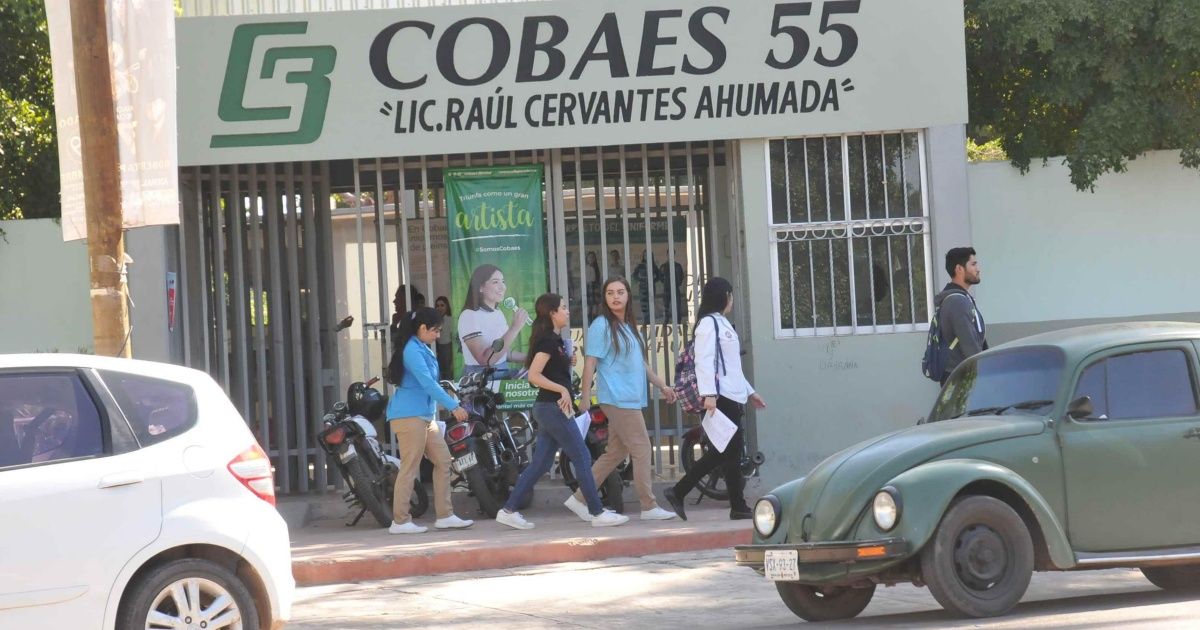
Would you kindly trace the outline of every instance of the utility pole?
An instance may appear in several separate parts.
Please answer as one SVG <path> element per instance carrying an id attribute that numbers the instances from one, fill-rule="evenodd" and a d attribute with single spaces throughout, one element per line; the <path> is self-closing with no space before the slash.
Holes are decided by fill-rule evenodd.
<path id="1" fill-rule="evenodd" d="M 129 316 L 121 270 L 125 258 L 117 125 L 112 86 L 106 11 L 106 0 L 71 0 L 70 4 L 75 84 L 77 93 L 85 205 L 95 353 L 104 356 L 131 356 L 128 340 Z"/>

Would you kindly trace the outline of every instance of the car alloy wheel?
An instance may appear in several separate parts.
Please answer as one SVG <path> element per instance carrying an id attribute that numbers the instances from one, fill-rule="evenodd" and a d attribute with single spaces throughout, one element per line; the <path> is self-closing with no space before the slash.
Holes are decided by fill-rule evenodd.
<path id="1" fill-rule="evenodd" d="M 153 601 L 146 622 L 146 630 L 185 628 L 189 630 L 243 630 L 242 614 L 231 593 L 216 582 L 202 578 L 188 577 L 171 583 L 160 591 Z"/>
<path id="2" fill-rule="evenodd" d="M 260 630 L 258 605 L 245 582 L 229 567 L 212 560 L 197 558 L 183 558 L 155 566 L 132 581 L 119 607 L 116 630 L 159 630 L 174 629 L 201 630 Z"/>

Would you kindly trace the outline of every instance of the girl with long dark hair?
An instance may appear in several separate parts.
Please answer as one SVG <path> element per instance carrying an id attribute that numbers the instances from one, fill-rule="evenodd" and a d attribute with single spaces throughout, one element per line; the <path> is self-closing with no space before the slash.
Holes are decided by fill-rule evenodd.
<path id="1" fill-rule="evenodd" d="M 600 305 L 600 314 L 589 327 L 585 341 L 586 356 L 582 384 L 582 401 L 590 401 L 592 377 L 598 375 L 598 400 L 609 421 L 609 437 L 605 452 L 592 467 L 593 482 L 598 485 L 628 456 L 632 457 L 635 488 L 641 504 L 643 520 L 668 520 L 677 515 L 658 506 L 652 490 L 651 445 L 642 411 L 648 403 L 646 384 L 648 380 L 659 389 L 668 403 L 675 403 L 675 391 L 653 370 L 645 359 L 643 343 L 637 331 L 637 322 L 630 304 L 630 286 L 625 279 L 617 277 L 604 281 Z M 564 505 L 586 520 L 582 495 L 578 492 L 566 501 Z"/>
<path id="2" fill-rule="evenodd" d="M 569 311 L 564 299 L 559 295 L 548 293 L 537 298 L 529 352 L 526 361 L 529 382 L 539 389 L 533 408 L 533 416 L 539 428 L 531 463 L 521 474 L 503 509 L 497 513 L 496 521 L 517 529 L 532 529 L 534 524 L 526 520 L 516 509 L 532 491 L 535 482 L 550 469 L 560 447 L 582 471 L 591 464 L 590 454 L 573 419 L 575 414 L 571 388 L 571 369 L 561 331 L 569 326 Z M 580 488 L 587 501 L 587 519 L 596 527 L 619 525 L 628 521 L 627 517 L 603 508 L 595 483 L 588 475 L 581 475 Z"/>
<path id="3" fill-rule="evenodd" d="M 513 319 L 510 324 L 499 309 L 505 298 L 507 290 L 503 272 L 496 266 L 489 264 L 481 264 L 473 271 L 463 306 L 458 319 L 458 333 L 463 350 L 464 362 L 464 373 L 474 373 L 482 370 L 488 365 L 497 366 L 496 378 L 504 378 L 508 375 L 507 364 L 510 360 L 518 363 L 526 361 L 526 354 L 512 349 L 514 342 L 529 318 L 528 312 L 519 307 L 514 308 Z M 500 351 L 492 353 L 491 346 L 495 339 L 503 339 L 504 345 Z"/>
<path id="4" fill-rule="evenodd" d="M 711 449 L 691 467 L 686 475 L 664 494 L 681 518 L 686 520 L 683 500 L 696 484 L 718 466 L 722 466 L 729 497 L 732 519 L 750 519 L 752 513 L 743 496 L 744 482 L 739 463 L 743 454 L 744 432 L 742 425 L 745 403 L 750 402 L 757 408 L 765 408 L 766 404 L 746 379 L 742 369 L 740 339 L 726 316 L 733 308 L 733 289 L 729 280 L 715 276 L 705 284 L 693 331 L 696 375 L 699 395 L 703 398 L 706 414 L 718 409 L 739 427 L 723 452 Z"/>
<path id="5" fill-rule="evenodd" d="M 453 343 L 455 339 L 455 321 L 452 316 L 451 306 L 448 298 L 440 295 L 435 301 L 435 308 L 442 314 L 441 329 L 436 346 L 436 354 L 442 379 L 453 379 Z"/>
<path id="6" fill-rule="evenodd" d="M 442 325 L 442 315 L 434 308 L 422 307 L 408 313 L 401 318 L 397 338 L 398 342 L 388 368 L 388 380 L 397 386 L 388 404 L 387 415 L 392 430 L 396 433 L 401 465 L 395 484 L 393 506 L 394 520 L 388 532 L 395 534 L 423 533 L 428 529 L 412 522 L 409 507 L 414 480 L 420 469 L 422 456 L 428 457 L 433 464 L 434 501 L 437 519 L 434 525 L 436 529 L 459 529 L 472 526 L 473 521 L 461 519 L 452 513 L 450 478 L 451 456 L 437 424 L 434 420 L 438 403 L 451 412 L 457 421 L 467 420 L 467 412 L 438 384 L 439 366 L 430 345 L 437 341 Z"/>

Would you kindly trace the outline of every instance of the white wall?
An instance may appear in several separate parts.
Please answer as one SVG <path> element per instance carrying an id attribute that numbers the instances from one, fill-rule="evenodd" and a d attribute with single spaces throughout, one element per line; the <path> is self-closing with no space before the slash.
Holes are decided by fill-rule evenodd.
<path id="1" fill-rule="evenodd" d="M 976 163 L 968 167 L 972 239 L 981 261 L 983 282 L 977 288 L 978 300 L 989 324 L 1128 317 L 1200 312 L 1200 248 L 1200 171 L 1181 168 L 1178 152 L 1155 152 L 1130 163 L 1128 173 L 1104 175 L 1096 184 L 1095 192 L 1077 192 L 1070 182 L 1067 167 L 1055 158 L 1044 167 L 1037 163 L 1024 177 L 1007 162 Z"/>
<path id="2" fill-rule="evenodd" d="M 0 221 L 4 235 L 0 242 L 0 353 L 48 351 L 77 352 L 82 348 L 90 352 L 93 347 L 93 340 L 86 241 L 63 242 L 61 225 L 52 219 Z"/>

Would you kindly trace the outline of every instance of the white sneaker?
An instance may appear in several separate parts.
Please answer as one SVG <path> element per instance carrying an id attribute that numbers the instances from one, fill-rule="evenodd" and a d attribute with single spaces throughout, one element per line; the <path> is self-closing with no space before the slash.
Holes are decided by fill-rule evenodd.
<path id="1" fill-rule="evenodd" d="M 647 511 L 642 511 L 640 516 L 641 520 L 668 520 L 676 518 L 677 514 L 659 507 L 655 507 L 654 509 Z"/>
<path id="2" fill-rule="evenodd" d="M 600 515 L 592 517 L 591 522 L 593 527 L 604 527 L 617 526 L 628 522 L 629 517 L 615 512 L 611 510 L 605 509 Z"/>
<path id="3" fill-rule="evenodd" d="M 393 521 L 393 522 L 389 528 L 389 534 L 414 534 L 425 533 L 428 527 L 420 526 L 411 521 L 409 521 L 403 524 L 398 524 Z"/>
<path id="4" fill-rule="evenodd" d="M 495 521 L 516 529 L 526 530 L 535 528 L 535 524 L 526 520 L 519 512 L 508 512 L 502 509 L 497 514 Z"/>
<path id="5" fill-rule="evenodd" d="M 564 503 L 564 506 L 573 512 L 582 520 L 586 522 L 591 522 L 593 518 L 588 509 L 587 505 L 575 498 L 572 494 Z"/>
<path id="6" fill-rule="evenodd" d="M 463 529 L 471 527 L 475 521 L 462 519 L 453 514 L 449 515 L 451 516 L 436 521 L 434 525 L 435 529 Z"/>

